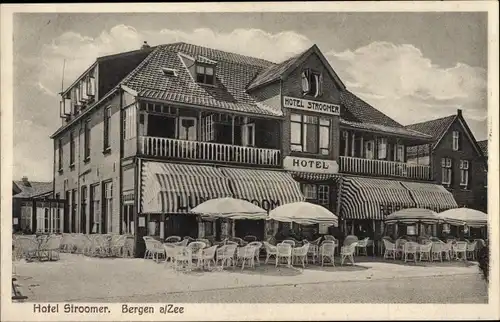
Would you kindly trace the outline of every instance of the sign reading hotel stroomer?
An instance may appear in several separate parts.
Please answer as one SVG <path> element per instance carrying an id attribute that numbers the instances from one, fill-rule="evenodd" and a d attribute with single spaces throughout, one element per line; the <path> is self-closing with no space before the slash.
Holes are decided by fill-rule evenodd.
<path id="1" fill-rule="evenodd" d="M 338 165 L 336 161 L 330 160 L 322 160 L 306 158 L 287 156 L 284 160 L 283 164 L 285 169 L 290 171 L 309 172 L 319 173 L 332 174 L 338 173 Z"/>
<path id="2" fill-rule="evenodd" d="M 317 112 L 332 115 L 340 115 L 340 106 L 335 104 L 320 102 L 285 96 L 283 97 L 283 107 L 288 108 L 296 109 L 306 111 Z"/>

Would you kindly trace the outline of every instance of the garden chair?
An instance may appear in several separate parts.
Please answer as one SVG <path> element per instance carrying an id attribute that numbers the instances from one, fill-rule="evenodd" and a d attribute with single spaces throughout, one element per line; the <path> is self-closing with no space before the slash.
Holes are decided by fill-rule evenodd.
<path id="1" fill-rule="evenodd" d="M 334 241 L 335 239 L 335 237 L 331 235 L 324 235 L 323 237 L 325 241 Z"/>
<path id="2" fill-rule="evenodd" d="M 277 242 L 276 243 L 276 238 L 274 236 L 270 236 L 267 240 L 268 243 L 274 246 L 276 246 Z"/>
<path id="3" fill-rule="evenodd" d="M 202 250 L 207 246 L 204 242 L 196 241 L 192 241 L 194 242 L 189 243 L 187 247 L 191 250 L 192 258 L 193 262 L 195 259 L 197 262 L 197 266 L 201 266 L 202 262 Z"/>
<path id="4" fill-rule="evenodd" d="M 195 241 L 199 242 L 203 242 L 205 245 L 205 247 L 209 247 L 213 245 L 212 244 L 209 239 L 203 238 L 199 238 L 195 240 Z"/>
<path id="5" fill-rule="evenodd" d="M 169 259 L 172 265 L 175 259 L 176 249 L 178 247 L 183 247 L 181 246 L 177 246 L 171 243 L 164 243 L 163 245 L 165 252 L 165 264 L 166 266 L 169 262 Z"/>
<path id="6" fill-rule="evenodd" d="M 348 246 L 353 243 L 357 243 L 359 240 L 357 236 L 353 235 L 349 235 L 344 239 L 343 246 Z"/>
<path id="7" fill-rule="evenodd" d="M 221 266 L 222 270 L 225 266 L 230 266 L 234 267 L 234 258 L 237 247 L 237 244 L 229 244 L 221 247 L 216 251 L 216 264 L 220 262 Z"/>
<path id="8" fill-rule="evenodd" d="M 383 258 L 386 259 L 391 258 L 395 260 L 396 258 L 396 245 L 387 239 L 383 238 L 384 248 L 384 254 Z"/>
<path id="9" fill-rule="evenodd" d="M 467 242 L 464 242 L 460 241 L 453 245 L 452 249 L 456 260 L 462 260 L 466 261 L 467 259 Z"/>
<path id="10" fill-rule="evenodd" d="M 191 243 L 191 242 L 195 241 L 195 239 L 189 236 L 185 236 L 184 235 L 183 240 L 187 240 L 187 244 Z"/>
<path id="11" fill-rule="evenodd" d="M 396 252 L 396 258 L 399 257 L 401 257 L 401 259 L 404 259 L 404 246 L 407 241 L 404 239 L 397 239 L 395 242 L 396 249 L 395 254 Z"/>
<path id="12" fill-rule="evenodd" d="M 201 267 L 207 267 L 207 269 L 210 269 L 211 268 L 210 264 L 213 263 L 215 267 L 216 265 L 215 256 L 218 246 L 215 245 L 204 249 L 202 249 L 201 259 L 202 263 Z"/>
<path id="13" fill-rule="evenodd" d="M 447 260 L 451 260 L 452 256 L 452 243 L 445 243 L 441 241 L 442 249 L 442 254 L 444 254 L 444 259 Z"/>
<path id="14" fill-rule="evenodd" d="M 146 246 L 146 249 L 144 257 L 146 259 L 154 259 L 158 264 L 160 257 L 165 257 L 165 250 L 163 246 L 160 242 L 149 236 L 144 236 L 143 238 L 145 242 Z"/>
<path id="15" fill-rule="evenodd" d="M 325 262 L 325 258 L 326 259 L 333 265 L 331 266 L 335 266 L 334 260 L 335 250 L 335 243 L 332 241 L 326 240 L 321 244 L 319 253 L 321 260 L 321 266 L 324 266 Z"/>
<path id="16" fill-rule="evenodd" d="M 263 243 L 265 248 L 266 253 L 266 257 L 265 264 L 267 264 L 270 258 L 274 256 L 276 262 L 277 250 L 277 246 L 275 246 L 271 244 L 268 242 L 264 241 Z"/>
<path id="17" fill-rule="evenodd" d="M 287 239 L 285 240 L 281 243 L 289 244 L 292 248 L 295 247 L 296 243 L 294 240 L 290 239 Z"/>
<path id="18" fill-rule="evenodd" d="M 255 268 L 255 256 L 256 246 L 246 245 L 246 246 L 240 247 L 237 248 L 237 261 L 242 263 L 241 264 L 241 268 L 243 271 L 246 262 L 250 267 Z"/>
<path id="19" fill-rule="evenodd" d="M 61 246 L 61 252 L 66 253 L 71 253 L 73 249 L 73 239 L 72 235 L 67 233 L 63 233 L 62 235 Z"/>
<path id="20" fill-rule="evenodd" d="M 467 257 L 468 258 L 472 259 L 474 261 L 476 257 L 476 255 L 475 257 L 476 251 L 477 241 L 474 241 L 470 243 L 467 243 L 466 253 Z"/>
<path id="21" fill-rule="evenodd" d="M 38 244 L 36 240 L 36 236 L 31 236 L 23 235 L 17 237 L 15 241 L 14 249 L 17 255 L 16 258 L 23 258 L 27 260 L 31 260 L 33 258 L 38 256 Z"/>
<path id="22" fill-rule="evenodd" d="M 442 255 L 445 249 L 445 244 L 441 242 L 434 242 L 433 244 L 432 242 L 431 255 L 431 259 L 432 261 L 437 260 L 443 261 L 443 259 Z M 421 249 L 422 251 L 422 246 Z"/>
<path id="23" fill-rule="evenodd" d="M 246 242 L 242 239 L 238 237 L 231 237 L 230 236 L 229 241 L 237 243 L 239 246 L 243 246 L 246 245 Z"/>
<path id="24" fill-rule="evenodd" d="M 186 268 L 189 272 L 192 268 L 192 255 L 191 251 L 192 250 L 187 247 L 180 246 L 176 246 L 175 249 L 173 265 L 175 271 L 179 271 L 180 267 L 182 269 Z"/>
<path id="25" fill-rule="evenodd" d="M 110 252 L 112 256 L 119 257 L 121 256 L 124 257 L 124 249 L 127 237 L 124 235 L 117 235 L 112 237 L 110 248 Z"/>
<path id="26" fill-rule="evenodd" d="M 341 254 L 341 267 L 344 263 L 345 259 L 349 259 L 352 265 L 354 265 L 354 256 L 356 249 L 357 242 L 354 242 L 349 245 L 345 246 L 342 246 L 340 256 Z"/>
<path id="27" fill-rule="evenodd" d="M 291 267 L 292 248 L 291 244 L 287 243 L 281 243 L 276 246 L 277 250 L 276 257 L 276 261 L 275 266 L 278 267 L 278 266 L 283 260 L 286 261 L 286 265 L 287 267 Z"/>
<path id="28" fill-rule="evenodd" d="M 263 244 L 262 243 L 257 241 L 253 241 L 248 244 L 250 246 L 254 246 L 255 248 L 255 258 L 257 265 L 260 265 L 260 251 L 262 247 Z"/>
<path id="29" fill-rule="evenodd" d="M 418 244 L 414 242 L 405 242 L 403 246 L 403 255 L 405 263 L 409 260 L 410 255 L 411 255 L 415 263 L 416 263 L 417 260 Z"/>
<path id="30" fill-rule="evenodd" d="M 165 239 L 166 244 L 167 243 L 176 243 L 181 242 L 182 238 L 179 236 L 170 236 Z"/>
<path id="31" fill-rule="evenodd" d="M 305 268 L 305 263 L 306 265 L 307 261 L 308 250 L 310 246 L 309 243 L 304 243 L 303 246 L 294 248 L 292 250 L 292 258 L 293 262 L 300 263 L 302 264 L 303 268 Z"/>
<path id="32" fill-rule="evenodd" d="M 52 235 L 47 238 L 47 239 L 42 245 L 39 250 L 39 256 L 40 260 L 44 259 L 49 260 L 53 260 L 51 259 L 55 258 L 58 260 L 60 259 L 59 255 L 61 244 L 62 236 Z"/>
<path id="33" fill-rule="evenodd" d="M 368 237 L 362 240 L 357 242 L 356 247 L 356 255 L 359 255 L 360 250 L 365 250 L 361 253 L 368 257 L 367 250 L 369 239 Z"/>
<path id="34" fill-rule="evenodd" d="M 175 246 L 187 247 L 187 246 L 189 242 L 189 240 L 188 239 L 184 239 L 181 241 L 173 244 L 177 245 Z"/>
<path id="35" fill-rule="evenodd" d="M 432 260 L 431 251 L 432 249 L 436 247 L 436 243 L 428 242 L 427 244 L 423 245 L 420 246 L 419 259 L 419 261 L 421 261 L 425 260 L 430 261 Z"/>

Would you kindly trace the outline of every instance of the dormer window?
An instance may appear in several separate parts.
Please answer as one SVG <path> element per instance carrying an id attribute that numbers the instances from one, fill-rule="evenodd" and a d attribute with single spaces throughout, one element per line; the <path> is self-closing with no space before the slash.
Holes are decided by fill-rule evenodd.
<path id="1" fill-rule="evenodd" d="M 322 75 L 320 72 L 313 71 L 309 69 L 305 69 L 302 73 L 301 78 L 302 85 L 303 95 L 307 95 L 315 97 L 318 97 L 322 95 L 323 80 Z"/>
<path id="2" fill-rule="evenodd" d="M 212 66 L 202 65 L 198 64 L 196 67 L 196 80 L 198 83 L 205 84 L 213 85 L 214 83 L 214 67 Z"/>

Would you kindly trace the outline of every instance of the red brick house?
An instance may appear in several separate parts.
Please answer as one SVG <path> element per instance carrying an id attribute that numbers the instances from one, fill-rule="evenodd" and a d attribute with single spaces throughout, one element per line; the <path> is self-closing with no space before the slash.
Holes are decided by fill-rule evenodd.
<path id="1" fill-rule="evenodd" d="M 425 146 L 408 147 L 408 158 L 411 163 L 431 165 L 433 169 L 434 179 L 452 193 L 460 206 L 486 211 L 487 203 L 487 196 L 486 189 L 487 179 L 485 175 L 487 170 L 487 164 L 485 156 L 481 147 L 475 139 L 459 109 L 457 114 L 416 124 L 408 125 L 407 128 L 431 135 L 433 139 L 432 149 Z"/>

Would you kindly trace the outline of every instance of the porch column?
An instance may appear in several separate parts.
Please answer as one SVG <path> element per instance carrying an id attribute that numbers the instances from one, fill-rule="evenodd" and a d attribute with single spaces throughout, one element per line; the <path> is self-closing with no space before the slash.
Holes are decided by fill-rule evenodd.
<path id="1" fill-rule="evenodd" d="M 345 156 L 349 156 L 348 152 L 349 150 L 348 151 L 349 136 L 349 132 L 347 131 L 345 131 L 343 135 L 343 139 L 345 140 L 344 155 Z"/>
<path id="2" fill-rule="evenodd" d="M 352 136 L 352 138 L 351 143 L 352 141 L 351 148 L 351 156 L 354 157 L 355 157 L 355 134 L 353 131 Z"/>
<path id="3" fill-rule="evenodd" d="M 235 143 L 235 117 L 236 116 L 232 115 L 232 122 L 231 127 L 232 125 L 232 130 L 231 134 L 232 136 L 231 141 L 233 146 Z"/>
<path id="4" fill-rule="evenodd" d="M 434 160 L 432 148 L 432 144 L 428 144 L 429 156 L 429 167 L 430 165 L 429 175 L 428 179 L 431 180 L 435 179 L 434 178 Z M 405 161 L 406 159 L 406 154 L 405 156 Z"/>
<path id="5" fill-rule="evenodd" d="M 198 117 L 197 132 L 197 141 L 202 141 L 202 135 L 201 131 L 202 125 L 202 113 L 201 109 L 198 113 Z"/>
<path id="6" fill-rule="evenodd" d="M 364 158 L 364 139 L 362 135 L 360 138 L 360 158 Z"/>

